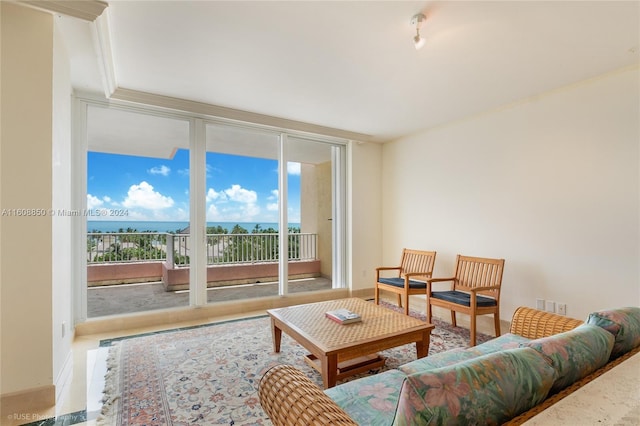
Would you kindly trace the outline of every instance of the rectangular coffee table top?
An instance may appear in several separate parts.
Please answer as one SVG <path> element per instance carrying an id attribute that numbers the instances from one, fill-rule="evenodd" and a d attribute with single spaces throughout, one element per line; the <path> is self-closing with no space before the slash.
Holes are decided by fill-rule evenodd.
<path id="1" fill-rule="evenodd" d="M 393 340 L 395 336 L 434 329 L 433 325 L 420 320 L 377 305 L 358 298 L 350 298 L 330 301 L 313 303 L 283 308 L 268 310 L 269 315 L 285 325 L 301 337 L 326 354 L 333 352 L 344 352 L 344 349 L 383 340 L 387 338 Z M 362 321 L 348 324 L 340 324 L 324 316 L 326 311 L 345 308 L 362 316 Z"/>

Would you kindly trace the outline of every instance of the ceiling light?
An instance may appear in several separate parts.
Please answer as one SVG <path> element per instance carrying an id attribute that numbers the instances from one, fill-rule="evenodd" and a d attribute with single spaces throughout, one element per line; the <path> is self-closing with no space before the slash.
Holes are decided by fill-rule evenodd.
<path id="1" fill-rule="evenodd" d="M 422 36 L 421 38 L 419 30 L 426 18 L 425 14 L 419 13 L 413 16 L 410 23 L 416 27 L 416 34 L 413 38 L 415 49 L 418 50 L 423 47 L 425 43 L 425 40 Z"/>

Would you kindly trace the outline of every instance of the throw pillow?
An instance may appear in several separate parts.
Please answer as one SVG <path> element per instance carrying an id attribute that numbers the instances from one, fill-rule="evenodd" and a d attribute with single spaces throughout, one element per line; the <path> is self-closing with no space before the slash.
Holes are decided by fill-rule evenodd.
<path id="1" fill-rule="evenodd" d="M 615 359 L 640 345 L 640 307 L 628 307 L 616 309 L 607 310 L 591 313 L 587 319 L 587 323 L 599 326 L 610 332 L 615 337 L 615 341 L 611 356 L 611 359 Z"/>

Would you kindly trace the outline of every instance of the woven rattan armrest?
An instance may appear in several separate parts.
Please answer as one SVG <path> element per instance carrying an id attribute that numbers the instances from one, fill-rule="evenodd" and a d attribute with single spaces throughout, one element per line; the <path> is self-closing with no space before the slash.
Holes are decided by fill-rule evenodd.
<path id="1" fill-rule="evenodd" d="M 277 365 L 266 371 L 259 384 L 259 392 L 260 404 L 275 426 L 283 426 L 358 425 L 344 411 L 301 371 L 290 365 Z"/>
<path id="2" fill-rule="evenodd" d="M 530 339 L 535 339 L 549 336 L 571 330 L 584 323 L 583 321 L 527 307 L 519 307 L 515 312 L 512 318 L 510 332 L 524 337 Z"/>

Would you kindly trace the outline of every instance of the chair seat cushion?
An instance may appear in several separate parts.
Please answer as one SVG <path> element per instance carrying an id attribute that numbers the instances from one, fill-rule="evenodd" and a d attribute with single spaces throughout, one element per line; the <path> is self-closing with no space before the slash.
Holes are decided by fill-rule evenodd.
<path id="1" fill-rule="evenodd" d="M 395 287 L 404 288 L 405 284 L 404 278 L 381 278 L 377 281 L 380 283 L 390 285 Z M 412 289 L 426 289 L 426 283 L 424 282 L 409 280 L 409 287 Z"/>
<path id="2" fill-rule="evenodd" d="M 432 292 L 431 297 L 443 300 L 457 304 L 466 306 L 471 307 L 471 295 L 467 293 L 463 292 L 455 291 L 439 291 L 437 292 Z M 488 297 L 481 296 L 477 296 L 477 306 L 482 307 L 487 307 L 496 306 L 496 300 Z"/>

